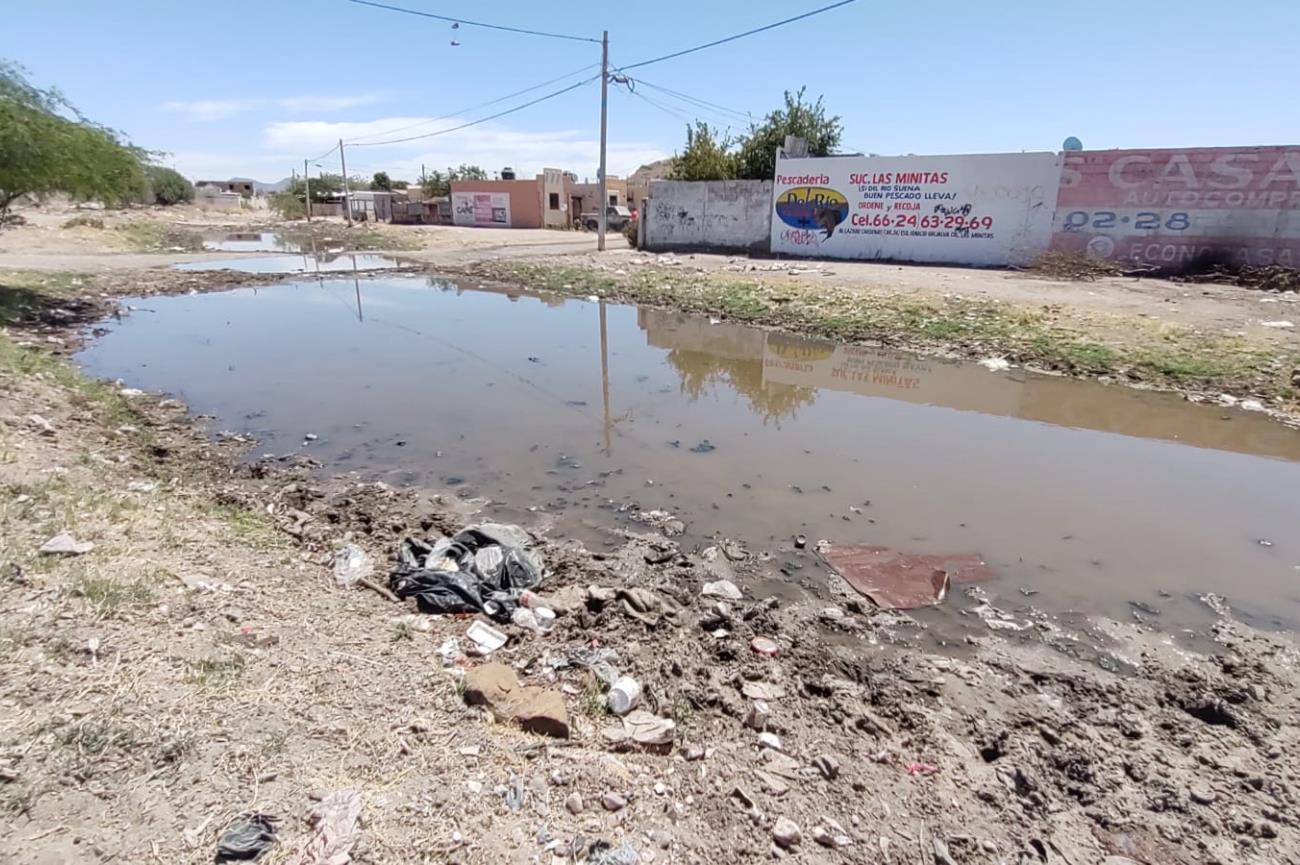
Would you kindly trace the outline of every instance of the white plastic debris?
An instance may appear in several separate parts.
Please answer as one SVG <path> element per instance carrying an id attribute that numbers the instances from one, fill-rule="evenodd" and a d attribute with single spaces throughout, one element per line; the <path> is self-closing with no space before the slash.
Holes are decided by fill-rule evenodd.
<path id="1" fill-rule="evenodd" d="M 440 644 L 438 648 L 438 652 L 442 659 L 443 667 L 449 667 L 456 665 L 459 661 L 465 657 L 461 650 L 459 640 L 454 637 L 447 639 Z"/>
<path id="2" fill-rule="evenodd" d="M 1280 329 L 1291 329 L 1295 327 L 1294 323 L 1288 320 L 1276 320 L 1274 321 L 1265 321 L 1261 322 L 1261 326 Z"/>
<path id="3" fill-rule="evenodd" d="M 978 364 L 993 372 L 1000 372 L 1009 370 L 1011 365 L 1007 359 L 1002 357 L 992 357 L 979 360 Z"/>
<path id="4" fill-rule="evenodd" d="M 95 543 L 88 541 L 79 541 L 69 533 L 63 532 L 50 539 L 40 547 L 39 552 L 48 555 L 81 555 L 89 552 L 94 549 Z"/>
<path id="5" fill-rule="evenodd" d="M 355 544 L 350 543 L 336 551 L 334 559 L 333 569 L 336 582 L 341 588 L 350 588 L 356 585 L 361 579 L 370 577 L 373 572 L 373 563 L 368 554 L 361 548 Z"/>
<path id="6" fill-rule="evenodd" d="M 623 676 L 616 681 L 608 693 L 607 704 L 612 713 L 619 716 L 623 716 L 629 713 L 639 702 L 642 690 L 639 682 L 629 676 Z"/>
<path id="7" fill-rule="evenodd" d="M 466 635 L 474 644 L 480 655 L 487 655 L 499 649 L 505 645 L 508 639 L 506 635 L 481 621 L 475 620 L 468 628 Z"/>

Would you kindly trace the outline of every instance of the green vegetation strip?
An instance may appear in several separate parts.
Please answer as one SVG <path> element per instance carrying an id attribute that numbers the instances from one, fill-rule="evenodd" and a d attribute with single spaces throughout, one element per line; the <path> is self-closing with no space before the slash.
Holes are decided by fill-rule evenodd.
<path id="1" fill-rule="evenodd" d="M 589 295 L 724 317 L 738 323 L 777 327 L 847 343 L 866 342 L 972 357 L 1002 356 L 1013 362 L 1084 376 L 1111 375 L 1179 388 L 1246 392 L 1289 400 L 1296 398 L 1291 377 L 1300 362 L 1300 355 L 1281 357 L 1232 334 L 1210 334 L 1134 320 L 1118 328 L 1113 320 L 1084 331 L 1057 323 L 1051 310 L 1001 303 L 950 299 L 940 303 L 845 288 L 800 286 L 734 278 L 718 274 L 683 273 L 663 268 L 644 268 L 624 275 L 583 267 L 497 262 L 478 268 L 501 280 L 575 296 Z"/>

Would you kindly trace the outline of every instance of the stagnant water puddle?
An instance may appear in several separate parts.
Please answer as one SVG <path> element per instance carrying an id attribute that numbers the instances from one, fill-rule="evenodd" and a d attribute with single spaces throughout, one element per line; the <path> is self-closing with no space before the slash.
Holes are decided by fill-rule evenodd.
<path id="1" fill-rule="evenodd" d="M 203 249 L 210 251 L 239 252 L 291 252 L 296 253 L 310 248 L 311 242 L 310 236 L 299 237 L 278 232 L 259 231 L 243 232 L 204 232 L 203 237 Z"/>
<path id="2" fill-rule="evenodd" d="M 177 270 L 231 270 L 250 273 L 272 273 L 301 274 L 355 272 L 397 269 L 401 263 L 393 257 L 374 253 L 336 252 L 320 252 L 315 253 L 307 252 L 293 255 L 259 255 L 254 257 L 198 261 L 172 265 Z"/>
<path id="3" fill-rule="evenodd" d="M 79 355 L 89 372 L 137 387 L 173 393 L 223 428 L 257 435 L 259 453 L 305 450 L 332 470 L 504 502 L 494 513 L 528 523 L 540 510 L 554 516 L 557 531 L 598 542 L 628 503 L 671 511 L 686 522 L 686 541 L 724 535 L 773 552 L 771 591 L 821 590 L 825 578 L 815 557 L 790 550 L 790 535 L 886 545 L 921 552 L 981 552 L 998 576 L 984 587 L 1003 607 L 1129 615 L 1134 608 L 1164 628 L 1203 624 L 1209 615 L 1194 594 L 1214 591 L 1259 625 L 1295 629 L 1300 613 L 1300 434 L 1254 414 L 1192 404 L 1175 397 L 1015 371 L 1008 374 L 872 348 L 849 347 L 648 309 L 462 288 L 433 278 L 401 277 L 369 280 L 324 279 L 215 293 L 128 301 L 140 308 Z"/>

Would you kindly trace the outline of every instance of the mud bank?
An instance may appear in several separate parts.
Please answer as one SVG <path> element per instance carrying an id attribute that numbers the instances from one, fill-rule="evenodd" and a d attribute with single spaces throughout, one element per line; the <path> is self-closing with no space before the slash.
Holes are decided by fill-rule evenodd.
<path id="1" fill-rule="evenodd" d="M 124 861 L 211 862 L 219 833 L 243 812 L 279 817 L 277 857 L 289 857 L 309 839 L 312 802 L 338 789 L 359 789 L 363 802 L 354 862 L 883 861 L 902 863 L 1114 863 L 1298 862 L 1298 653 L 1289 638 L 1259 634 L 1232 620 L 1231 611 L 1196 635 L 1206 650 L 1190 653 L 1147 626 L 1096 620 L 1067 624 L 1036 616 L 1014 641 L 991 629 L 948 654 L 917 649 L 918 622 L 877 609 L 841 584 L 825 600 L 790 602 L 755 594 L 771 552 L 727 542 L 685 546 L 656 532 L 613 535 L 598 548 L 532 528 L 548 571 L 538 591 L 559 615 L 550 633 L 498 625 L 510 640 L 488 658 L 443 663 L 439 648 L 453 636 L 464 644 L 468 618 L 422 616 L 364 589 L 337 589 L 331 571 L 336 545 L 356 542 L 386 571 L 402 536 L 444 533 L 493 515 L 493 504 L 414 494 L 319 472 L 307 456 L 243 461 L 249 441 L 208 439 L 180 403 L 86 381 L 48 353 L 49 336 L 71 343 L 76 337 L 49 309 L 2 336 L 3 595 L 0 604 L 0 850 L 8 860 L 38 863 Z M 488 660 L 508 663 L 524 683 L 558 693 L 567 713 L 568 739 L 525 734 L 463 701 L 463 675 Z M 618 670 L 642 683 L 642 708 L 675 725 L 671 746 L 644 752 L 613 741 L 600 679 L 566 660 L 594 648 L 612 649 Z M 35 551 L 60 530 L 96 545 L 83 554 L 56 558 Z M 702 596 L 703 585 L 725 578 L 744 588 L 738 601 Z M 635 851 L 636 860 L 603 859 L 606 849 Z M 775 655 L 752 651 L 755 637 L 774 642 Z"/>

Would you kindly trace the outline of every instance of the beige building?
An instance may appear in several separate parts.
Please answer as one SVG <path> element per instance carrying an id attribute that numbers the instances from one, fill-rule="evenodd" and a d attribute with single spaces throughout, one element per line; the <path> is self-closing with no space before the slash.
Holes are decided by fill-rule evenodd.
<path id="1" fill-rule="evenodd" d="M 573 215 L 578 216 L 585 212 L 599 212 L 599 182 L 572 183 Z M 628 189 L 626 181 L 611 175 L 607 180 L 607 188 L 608 204 L 615 206 L 631 206 L 628 196 Z"/>

